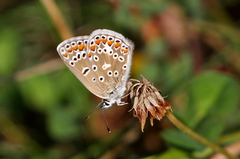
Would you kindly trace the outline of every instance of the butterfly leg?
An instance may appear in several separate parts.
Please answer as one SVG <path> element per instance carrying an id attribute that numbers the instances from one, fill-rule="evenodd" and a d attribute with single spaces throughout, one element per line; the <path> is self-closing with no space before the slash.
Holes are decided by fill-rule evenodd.
<path id="1" fill-rule="evenodd" d="M 129 104 L 128 102 L 121 101 L 121 99 L 126 97 L 130 95 L 131 92 L 130 92 L 126 94 L 116 99 L 118 100 L 116 102 L 118 106 L 121 106 Z"/>
<path id="2" fill-rule="evenodd" d="M 121 98 L 119 98 L 119 100 L 118 98 L 116 102 L 118 106 L 121 106 L 129 104 L 128 102 L 121 101 Z"/>

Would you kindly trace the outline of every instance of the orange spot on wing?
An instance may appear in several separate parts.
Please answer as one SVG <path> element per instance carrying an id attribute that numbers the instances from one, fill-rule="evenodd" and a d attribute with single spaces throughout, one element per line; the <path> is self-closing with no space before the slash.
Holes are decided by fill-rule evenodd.
<path id="1" fill-rule="evenodd" d="M 125 48 L 124 53 L 126 53 L 130 50 L 128 49 L 126 49 Z"/>
<path id="2" fill-rule="evenodd" d="M 72 48 L 75 50 L 77 50 L 78 46 L 77 48 L 77 45 Z"/>
<path id="3" fill-rule="evenodd" d="M 85 44 L 85 48 L 87 49 L 87 44 Z"/>
<path id="4" fill-rule="evenodd" d="M 110 41 L 108 41 L 108 45 L 111 46 L 112 45 L 114 41 L 112 40 Z"/>
<path id="5" fill-rule="evenodd" d="M 61 54 L 65 57 L 67 57 L 68 56 L 66 52 L 65 54 Z"/>
<path id="6" fill-rule="evenodd" d="M 72 48 L 67 49 L 68 52 L 71 52 L 72 50 Z"/>
<path id="7" fill-rule="evenodd" d="M 120 44 L 122 43 L 117 42 L 117 44 L 116 42 L 114 46 L 117 48 L 122 45 Z"/>
<path id="8" fill-rule="evenodd" d="M 98 46 L 101 40 L 99 39 L 94 41 L 96 42 L 94 43 L 96 43 Z"/>
<path id="9" fill-rule="evenodd" d="M 90 48 L 93 52 L 95 49 L 95 45 L 91 45 L 93 46 L 90 46 Z"/>
<path id="10" fill-rule="evenodd" d="M 121 49 L 121 51 L 125 51 L 125 49 Z"/>
<path id="11" fill-rule="evenodd" d="M 82 43 L 80 46 L 79 44 L 79 50 L 82 51 L 84 46 Z"/>
<path id="12" fill-rule="evenodd" d="M 91 52 L 89 52 L 88 56 L 90 59 L 91 56 Z"/>
<path id="13" fill-rule="evenodd" d="M 102 39 L 102 42 L 105 44 L 107 41 L 107 39 Z"/>

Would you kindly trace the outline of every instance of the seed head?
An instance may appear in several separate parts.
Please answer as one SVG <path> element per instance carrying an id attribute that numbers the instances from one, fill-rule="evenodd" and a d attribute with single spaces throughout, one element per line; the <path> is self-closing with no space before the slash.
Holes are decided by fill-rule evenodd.
<path id="1" fill-rule="evenodd" d="M 129 92 L 131 101 L 133 102 L 133 107 L 128 111 L 133 111 L 133 116 L 138 118 L 141 124 L 141 128 L 142 132 L 143 132 L 146 120 L 149 115 L 150 122 L 153 127 L 153 119 L 155 118 L 160 121 L 165 114 L 166 114 L 167 110 L 171 110 L 172 111 L 171 107 L 167 101 L 162 96 L 160 91 L 153 86 L 153 83 L 149 82 L 146 78 L 141 75 L 142 79 L 141 81 L 134 79 L 129 79 L 127 83 L 127 89 Z"/>

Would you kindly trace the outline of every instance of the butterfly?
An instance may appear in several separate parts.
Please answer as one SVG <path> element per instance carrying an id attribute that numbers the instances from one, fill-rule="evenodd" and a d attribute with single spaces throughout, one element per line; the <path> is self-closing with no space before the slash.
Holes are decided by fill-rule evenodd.
<path id="1" fill-rule="evenodd" d="M 80 36 L 71 38 L 64 41 L 57 46 L 57 51 L 64 62 L 71 71 L 81 82 L 88 90 L 98 97 L 102 98 L 102 107 L 100 108 L 106 109 L 110 107 L 115 103 L 120 106 L 126 104 L 120 100 L 123 96 L 126 89 L 126 84 L 129 77 L 131 66 L 134 47 L 133 42 L 126 38 L 121 34 L 111 30 L 103 29 L 99 29 L 94 31 L 88 36 Z"/>

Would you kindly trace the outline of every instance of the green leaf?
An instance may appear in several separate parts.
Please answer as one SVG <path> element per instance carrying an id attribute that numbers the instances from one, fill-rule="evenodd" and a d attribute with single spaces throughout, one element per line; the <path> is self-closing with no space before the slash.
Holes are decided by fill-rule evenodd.
<path id="1" fill-rule="evenodd" d="M 0 62 L 0 75 L 7 74 L 11 72 L 15 69 L 17 63 L 19 46 L 19 34 L 15 28 L 11 28 L 9 27 L 7 28 L 1 28 L 0 35 L 1 35 L 0 42 L 0 57 L 1 55 Z"/>
<path id="2" fill-rule="evenodd" d="M 182 148 L 191 150 L 202 149 L 203 147 L 203 145 L 202 145 L 179 130 L 173 129 L 171 130 L 166 130 L 161 133 L 162 138 L 167 142 L 172 145 Z"/>
<path id="3" fill-rule="evenodd" d="M 32 78 L 27 81 L 22 82 L 19 84 L 20 88 L 21 91 L 25 100 L 28 105 L 34 106 L 34 108 L 39 110 L 44 111 L 47 109 L 54 107 L 58 102 L 57 98 L 56 97 L 56 93 L 55 93 L 57 90 L 55 86 L 56 86 L 53 80 L 51 80 L 48 76 L 42 75 L 43 76 L 39 76 Z"/>
<path id="4" fill-rule="evenodd" d="M 116 23 L 120 26 L 127 28 L 133 31 L 139 30 L 142 25 L 146 23 L 146 19 L 152 16 L 153 15 L 158 14 L 165 9 L 169 5 L 169 1 L 165 0 L 157 1 L 134 0 L 126 0 L 121 2 L 120 6 L 121 5 L 115 13 L 115 17 L 114 19 Z"/>
<path id="5" fill-rule="evenodd" d="M 58 89 L 60 94 L 60 99 L 62 104 L 66 105 L 66 100 L 67 102 L 67 104 L 71 104 L 72 109 L 75 109 L 75 113 L 79 115 L 84 114 L 86 114 L 84 116 L 89 113 L 89 111 L 93 109 L 96 105 L 96 103 L 91 100 L 90 97 L 93 96 L 94 96 L 75 76 L 69 69 L 67 69 L 63 71 L 62 70 L 58 77 L 59 79 L 59 83 L 61 90 Z"/>
<path id="6" fill-rule="evenodd" d="M 74 114 L 73 116 L 74 110 L 66 108 L 56 107 L 58 108 L 53 108 L 50 112 L 49 110 L 47 116 L 47 120 L 48 130 L 50 135 L 53 139 L 63 141 L 67 141 L 76 138 L 76 136 L 80 135 L 80 130 L 79 125 L 77 122 L 77 118 Z"/>
<path id="7" fill-rule="evenodd" d="M 149 62 L 148 64 L 147 62 L 147 67 L 143 68 L 141 72 L 141 74 L 142 74 L 147 77 L 149 77 L 147 78 L 151 81 L 158 78 L 161 67 L 160 69 L 159 66 L 157 62 Z"/>
<path id="8" fill-rule="evenodd" d="M 190 79 L 189 78 L 191 74 L 192 70 L 192 58 L 189 54 L 188 52 L 185 52 L 180 55 L 179 55 L 178 59 L 176 59 L 167 63 L 165 67 L 165 69 L 163 73 L 163 76 L 165 76 L 165 84 L 162 86 L 169 89 L 173 89 L 174 92 L 176 89 L 176 87 L 182 87 L 183 83 Z"/>
<path id="9" fill-rule="evenodd" d="M 222 75 L 223 81 L 225 78 L 225 84 L 223 88 L 222 87 L 222 91 L 214 105 L 211 112 L 212 115 L 217 116 L 220 118 L 222 118 L 229 114 L 233 110 L 237 107 L 239 103 L 240 89 L 238 81 L 234 78 L 230 76 L 226 75 Z"/>
<path id="10" fill-rule="evenodd" d="M 224 125 L 223 121 L 220 120 L 223 120 L 215 116 L 211 116 L 207 118 L 202 122 L 201 122 L 197 128 L 196 127 L 196 132 L 203 136 L 211 141 L 215 141 L 219 138 L 222 133 L 224 129 Z"/>
<path id="11" fill-rule="evenodd" d="M 220 116 L 225 114 L 232 110 L 236 106 L 238 102 L 239 92 L 239 86 L 235 79 L 227 75 L 215 72 L 205 72 L 194 78 L 190 84 L 189 89 L 189 99 L 188 114 L 185 118 L 187 125 L 188 125 L 193 128 L 194 127 L 205 117 L 206 117 L 211 110 L 215 113 L 212 115 L 218 115 Z"/>
<path id="12" fill-rule="evenodd" d="M 161 38 L 154 38 L 156 39 L 152 39 L 147 42 L 145 48 L 145 52 L 149 52 L 147 53 L 154 58 L 162 58 L 166 53 L 167 48 L 166 46 L 166 42 Z"/>
<path id="13" fill-rule="evenodd" d="M 192 17 L 200 19 L 203 18 L 205 12 L 204 11 L 203 2 L 200 0 L 193 0 L 195 1 L 189 0 L 184 0 L 186 1 L 181 1 L 183 7 L 185 7 L 185 8 L 189 13 Z"/>

